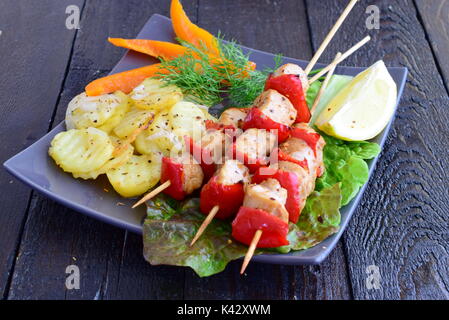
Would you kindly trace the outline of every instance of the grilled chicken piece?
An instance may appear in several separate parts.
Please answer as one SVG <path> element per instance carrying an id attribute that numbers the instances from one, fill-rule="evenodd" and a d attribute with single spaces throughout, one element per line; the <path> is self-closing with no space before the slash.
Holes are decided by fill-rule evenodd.
<path id="1" fill-rule="evenodd" d="M 278 181 L 274 179 L 268 179 L 259 184 L 252 184 L 247 187 L 245 194 L 243 205 L 245 207 L 260 209 L 265 211 L 278 217 L 282 220 L 288 223 L 289 215 L 285 207 L 287 196 L 287 190 L 281 187 Z"/>
<path id="2" fill-rule="evenodd" d="M 216 173 L 217 177 L 217 182 L 223 185 L 232 185 L 238 183 L 242 183 L 246 186 L 249 182 L 250 178 L 248 168 L 241 163 L 237 160 L 226 160 L 224 164 L 220 167 Z"/>
<path id="3" fill-rule="evenodd" d="M 201 187 L 204 177 L 201 167 L 198 163 L 190 154 L 185 153 L 180 156 L 176 158 L 172 158 L 174 162 L 183 163 L 183 191 L 187 194 L 191 194 L 195 190 Z"/>
<path id="4" fill-rule="evenodd" d="M 287 74 L 291 74 L 296 75 L 300 78 L 302 85 L 304 93 L 307 92 L 308 86 L 309 88 L 308 78 L 304 70 L 298 65 L 290 63 L 287 63 L 278 68 L 273 74 L 274 77 L 283 75 Z"/>
<path id="5" fill-rule="evenodd" d="M 301 139 L 290 137 L 289 139 L 280 145 L 280 150 L 286 153 L 295 159 L 299 161 L 306 160 L 308 165 L 309 171 L 311 174 L 315 175 L 317 167 L 317 162 L 313 151 L 305 141 Z"/>
<path id="6" fill-rule="evenodd" d="M 315 158 L 317 171 L 317 176 L 320 177 L 324 171 L 323 152 L 326 143 L 324 139 L 321 135 L 316 146 L 316 154 Z M 316 133 L 314 134 L 318 133 L 306 123 L 298 123 L 293 125 L 294 128 L 298 128 L 303 129 L 311 133 Z"/>
<path id="7" fill-rule="evenodd" d="M 220 164 L 224 162 L 224 151 L 232 146 L 233 141 L 231 137 L 220 130 L 209 130 L 201 137 L 201 148 L 204 152 L 202 156 L 203 157 L 210 154 L 210 159 L 204 159 L 202 160 L 209 164 L 215 163 L 216 164 Z"/>
<path id="8" fill-rule="evenodd" d="M 265 159 L 271 152 L 274 148 L 277 142 L 276 135 L 263 129 L 259 129 L 251 128 L 242 133 L 236 140 L 235 145 L 237 153 L 244 154 L 250 159 L 256 160 L 257 159 Z"/>
<path id="9" fill-rule="evenodd" d="M 307 169 L 305 169 L 299 165 L 292 162 L 286 161 L 278 161 L 278 167 L 280 170 L 293 173 L 297 175 L 301 184 L 300 192 L 301 204 L 301 211 L 305 204 L 307 197 L 312 193 L 315 188 L 315 178 L 310 175 Z"/>
<path id="10" fill-rule="evenodd" d="M 258 109 L 262 111 L 262 113 L 272 120 L 279 123 L 289 126 L 293 124 L 296 118 L 297 111 L 291 103 L 290 100 L 275 90 L 270 89 L 263 92 L 254 102 L 254 107 L 260 108 Z"/>
<path id="11" fill-rule="evenodd" d="M 242 123 L 246 116 L 249 110 L 250 109 L 240 108 L 230 108 L 223 111 L 223 112 L 220 116 L 218 122 L 223 125 L 231 125 L 235 127 L 236 128 L 240 128 Z"/>

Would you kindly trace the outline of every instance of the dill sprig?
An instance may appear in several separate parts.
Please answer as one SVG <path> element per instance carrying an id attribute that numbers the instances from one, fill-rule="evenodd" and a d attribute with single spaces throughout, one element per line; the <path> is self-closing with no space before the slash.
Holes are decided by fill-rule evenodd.
<path id="1" fill-rule="evenodd" d="M 278 55 L 275 59 L 275 65 L 274 69 L 267 69 L 262 71 L 256 70 L 251 70 L 250 65 L 249 54 L 244 53 L 242 49 L 237 45 L 235 41 L 225 42 L 219 35 L 218 40 L 218 45 L 220 54 L 219 58 L 213 57 L 205 52 L 204 48 L 199 48 L 185 41 L 179 40 L 183 46 L 188 48 L 187 53 L 172 60 L 163 61 L 162 66 L 169 72 L 156 75 L 168 84 L 173 84 L 179 87 L 191 101 L 208 106 L 213 106 L 223 101 L 223 98 L 228 98 L 230 105 L 237 107 L 248 107 L 263 90 L 266 79 L 269 73 L 278 67 L 281 63 L 282 57 Z"/>
<path id="2" fill-rule="evenodd" d="M 223 92 L 222 85 L 222 76 L 220 72 L 214 68 L 210 56 L 188 43 L 182 42 L 188 49 L 186 54 L 171 60 L 162 60 L 162 66 L 169 73 L 160 73 L 155 76 L 168 84 L 172 84 L 178 86 L 186 96 L 187 100 L 204 105 L 211 106 L 219 103 L 223 100 L 221 96 Z"/>
<path id="3" fill-rule="evenodd" d="M 276 55 L 274 59 L 274 68 L 267 68 L 261 71 L 259 70 L 251 70 L 248 68 L 249 56 L 244 54 L 241 48 L 237 46 L 233 41 L 232 43 L 224 44 L 224 46 L 231 55 L 230 61 L 236 61 L 240 62 L 237 71 L 229 75 L 228 83 L 229 81 L 228 95 L 231 105 L 238 107 L 246 107 L 251 106 L 255 99 L 263 92 L 266 80 L 269 74 L 273 72 L 282 64 L 282 55 Z M 245 57 L 246 62 L 243 62 Z"/>

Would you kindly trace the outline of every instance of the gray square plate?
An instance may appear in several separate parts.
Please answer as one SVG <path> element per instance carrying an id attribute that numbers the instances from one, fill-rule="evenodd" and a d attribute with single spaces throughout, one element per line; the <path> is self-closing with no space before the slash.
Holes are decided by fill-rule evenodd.
<path id="1" fill-rule="evenodd" d="M 39 192 L 60 203 L 75 210 L 92 217 L 136 233 L 142 233 L 142 224 L 145 213 L 143 206 L 132 211 L 130 205 L 136 200 L 126 200 L 115 193 L 105 177 L 100 178 L 95 181 L 87 181 L 76 179 L 59 169 L 47 154 L 50 143 L 54 136 L 65 129 L 65 124 L 61 123 L 46 135 L 29 147 L 4 163 L 5 168 L 14 176 Z M 294 252 L 287 254 L 268 254 L 256 256 L 252 260 L 266 263 L 287 264 L 318 264 L 324 260 L 335 246 L 346 227 L 365 189 L 364 187 L 348 205 L 341 209 L 342 218 L 340 231 L 318 245 L 307 250 Z M 158 40 L 174 42 L 174 33 L 169 19 L 160 15 L 153 15 L 144 26 L 137 38 Z M 133 52 L 128 52 L 110 72 L 115 73 L 147 65 L 149 60 L 147 56 Z M 257 63 L 258 68 L 272 67 L 274 55 L 256 50 L 245 48 L 243 49 L 251 54 L 251 60 Z M 398 94 L 400 99 L 406 81 L 407 73 L 407 68 L 388 68 L 398 87 Z M 339 67 L 335 73 L 354 76 L 366 68 Z M 393 120 L 389 124 L 380 135 L 373 140 L 383 146 Z M 305 67 L 308 62 L 285 57 L 284 62 L 293 62 Z M 373 172 L 377 158 L 369 162 L 370 174 Z M 318 64 L 317 68 L 325 66 Z M 110 189 L 105 193 L 104 188 Z"/>

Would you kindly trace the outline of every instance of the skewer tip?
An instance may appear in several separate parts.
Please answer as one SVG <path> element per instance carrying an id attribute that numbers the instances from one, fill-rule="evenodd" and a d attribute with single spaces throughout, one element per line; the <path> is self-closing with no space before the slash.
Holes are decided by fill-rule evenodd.
<path id="1" fill-rule="evenodd" d="M 257 230 L 254 235 L 250 245 L 244 259 L 240 272 L 241 275 L 243 275 L 247 267 L 253 256 L 258 243 L 262 234 L 262 230 Z"/>
<path id="2" fill-rule="evenodd" d="M 168 180 L 166 181 L 155 189 L 150 192 L 143 197 L 137 202 L 132 206 L 132 210 L 133 209 L 140 205 L 149 200 L 167 188 L 171 185 L 171 184 L 170 180 Z"/>
<path id="3" fill-rule="evenodd" d="M 190 246 L 193 246 L 195 243 L 203 233 L 207 227 L 211 222 L 214 217 L 219 210 L 219 206 L 217 205 L 211 209 L 211 210 L 199 228 L 193 239 L 190 244 Z"/>

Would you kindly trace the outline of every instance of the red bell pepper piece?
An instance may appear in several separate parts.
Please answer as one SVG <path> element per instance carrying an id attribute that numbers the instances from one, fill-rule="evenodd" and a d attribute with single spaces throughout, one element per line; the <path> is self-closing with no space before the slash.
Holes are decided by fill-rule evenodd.
<path id="1" fill-rule="evenodd" d="M 265 85 L 265 90 L 272 89 L 276 90 L 281 94 L 288 98 L 293 105 L 297 111 L 297 117 L 295 123 L 306 122 L 310 121 L 311 114 L 306 102 L 305 95 L 300 78 L 297 75 L 287 74 L 275 77 L 274 78 L 271 74 L 268 78 Z"/>
<path id="2" fill-rule="evenodd" d="M 252 128 L 264 129 L 268 131 L 275 130 L 276 135 L 277 133 L 279 143 L 284 142 L 288 138 L 290 129 L 289 126 L 279 123 L 274 121 L 263 113 L 259 108 L 254 107 L 250 109 L 250 110 L 243 122 L 242 129 L 245 130 Z"/>
<path id="3" fill-rule="evenodd" d="M 271 152 L 274 154 L 278 153 L 277 154 L 278 160 L 281 161 L 286 161 L 294 163 L 299 165 L 303 168 L 307 170 L 309 170 L 307 160 L 298 160 L 294 158 L 288 154 L 282 151 L 281 149 L 277 148 Z"/>
<path id="4" fill-rule="evenodd" d="M 186 136 L 184 137 L 187 150 L 201 166 L 204 176 L 204 180 L 208 180 L 212 177 L 216 170 L 216 165 L 213 161 L 211 154 L 207 152 L 196 143 L 194 141 L 190 136 Z"/>
<path id="5" fill-rule="evenodd" d="M 289 244 L 287 237 L 289 228 L 288 223 L 284 222 L 280 218 L 260 209 L 245 207 L 241 207 L 236 217 L 232 223 L 232 236 L 238 241 L 249 246 L 254 235 L 257 230 L 262 230 L 262 234 L 257 246 L 260 248 L 268 248 L 284 246 Z"/>
<path id="6" fill-rule="evenodd" d="M 301 183 L 298 176 L 295 173 L 276 169 L 269 167 L 261 168 L 256 172 L 252 178 L 252 183 L 258 184 L 266 180 L 271 178 L 276 179 L 279 183 L 281 187 L 287 190 L 287 198 L 285 206 L 289 214 L 289 221 L 296 224 L 298 220 L 300 215 L 303 202 L 306 199 L 301 199 L 300 194 Z"/>
<path id="7" fill-rule="evenodd" d="M 174 162 L 171 158 L 167 157 L 162 157 L 161 174 L 161 180 L 160 178 L 161 183 L 168 181 L 170 181 L 170 186 L 163 191 L 166 194 L 177 200 L 183 200 L 186 195 L 183 189 L 183 178 L 184 180 L 183 164 L 181 163 Z"/>
<path id="8" fill-rule="evenodd" d="M 311 132 L 305 129 L 301 128 L 292 128 L 291 131 L 291 135 L 292 137 L 300 139 L 306 142 L 309 147 L 313 150 L 315 156 L 316 156 L 316 152 L 317 144 L 321 136 L 317 133 L 315 132 Z"/>
<path id="9" fill-rule="evenodd" d="M 244 194 L 244 189 L 243 184 L 239 183 L 230 185 L 224 185 L 217 182 L 218 177 L 214 176 L 202 189 L 200 195 L 200 211 L 207 216 L 214 206 L 219 205 L 219 210 L 215 217 L 222 219 L 226 219 L 231 217 L 236 214 L 236 213 L 243 202 Z"/>

